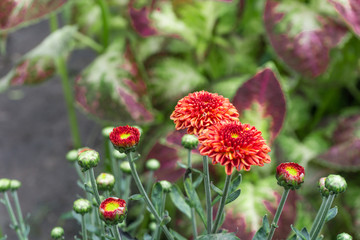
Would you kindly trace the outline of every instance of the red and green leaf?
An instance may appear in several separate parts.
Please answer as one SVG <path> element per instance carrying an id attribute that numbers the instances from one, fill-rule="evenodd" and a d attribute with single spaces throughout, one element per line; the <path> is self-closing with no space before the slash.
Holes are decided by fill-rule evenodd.
<path id="1" fill-rule="evenodd" d="M 271 142 L 276 138 L 282 127 L 284 120 L 286 108 L 285 98 L 279 82 L 272 70 L 267 68 L 256 74 L 254 77 L 247 81 L 238 89 L 232 102 L 237 109 L 240 115 L 240 121 L 251 124 L 263 132 L 263 136 Z"/>

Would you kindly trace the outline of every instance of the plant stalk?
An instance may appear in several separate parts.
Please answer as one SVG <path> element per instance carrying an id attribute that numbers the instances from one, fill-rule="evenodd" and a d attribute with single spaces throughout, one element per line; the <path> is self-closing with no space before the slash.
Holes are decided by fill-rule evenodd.
<path id="1" fill-rule="evenodd" d="M 131 168 L 132 175 L 136 184 L 137 187 L 141 194 L 144 198 L 144 200 L 151 213 L 154 215 L 157 222 L 159 224 L 167 238 L 171 240 L 174 240 L 174 238 L 166 226 L 162 224 L 162 220 L 156 210 L 149 198 L 141 182 L 136 169 L 132 156 L 131 152 L 129 153 L 127 153 L 128 160 Z"/>
<path id="2" fill-rule="evenodd" d="M 87 236 L 86 226 L 86 222 L 84 214 L 81 214 L 81 220 L 82 232 L 82 236 L 83 240 L 87 240 L 88 239 Z"/>
<path id="3" fill-rule="evenodd" d="M 216 233 L 217 232 L 219 227 L 220 227 L 220 220 L 222 216 L 226 202 L 226 201 L 231 183 L 232 174 L 226 176 L 225 185 L 223 190 L 223 194 L 220 201 L 219 208 L 217 212 L 216 216 L 212 230 L 212 233 Z"/>
<path id="4" fill-rule="evenodd" d="M 17 213 L 19 224 L 19 226 L 21 230 L 22 234 L 24 238 L 24 239 L 28 239 L 26 235 L 26 232 L 24 220 L 18 196 L 16 189 L 15 191 L 11 191 L 12 196 L 14 200 L 15 206 L 16 211 Z"/>
<path id="5" fill-rule="evenodd" d="M 113 235 L 114 235 L 116 240 L 122 240 L 122 238 L 117 226 L 115 225 L 112 226 Z"/>
<path id="6" fill-rule="evenodd" d="M 275 231 L 278 226 L 279 225 L 277 225 L 284 206 L 290 191 L 290 189 L 289 188 L 285 188 L 283 193 L 278 207 L 274 217 L 273 221 L 271 225 L 271 229 L 268 238 L 268 240 L 271 240 L 273 237 Z"/>
<path id="7" fill-rule="evenodd" d="M 90 179 L 92 187 L 96 201 L 98 205 L 99 207 L 101 203 L 101 202 L 98 191 L 95 178 L 94 170 L 92 167 L 89 171 L 90 175 Z"/>
<path id="8" fill-rule="evenodd" d="M 210 178 L 209 173 L 208 158 L 207 156 L 203 156 L 203 164 L 204 182 L 205 193 L 206 203 L 207 221 L 207 233 L 210 234 L 212 230 L 212 217 L 213 213 L 212 206 L 212 201 L 210 187 Z"/>
<path id="9" fill-rule="evenodd" d="M 105 51 L 109 44 L 109 38 L 110 34 L 109 27 L 110 16 L 106 1 L 102 0 L 96 0 L 97 3 L 100 8 L 101 12 L 102 26 L 103 33 L 102 34 L 102 43 Z"/>
<path id="10" fill-rule="evenodd" d="M 191 218 L 193 234 L 193 238 L 196 239 L 198 235 L 197 231 L 196 222 L 195 208 L 192 205 L 191 210 Z M 190 168 L 192 167 L 191 154 L 191 149 L 188 149 L 188 168 Z M 189 177 L 192 184 L 192 175 L 190 172 Z"/>
<path id="11" fill-rule="evenodd" d="M 320 207 L 318 211 L 312 226 L 309 234 L 311 235 L 309 236 L 313 236 L 314 232 L 315 231 L 317 227 L 320 222 L 320 219 L 324 210 L 326 203 L 328 197 L 323 196 L 322 198 L 322 202 Z"/>
<path id="12" fill-rule="evenodd" d="M 7 209 L 11 222 L 14 227 L 14 231 L 15 230 L 19 240 L 26 240 L 23 235 L 22 236 L 21 229 L 19 227 L 19 225 L 14 213 L 13 209 L 8 196 L 7 192 L 4 192 L 5 205 Z"/>

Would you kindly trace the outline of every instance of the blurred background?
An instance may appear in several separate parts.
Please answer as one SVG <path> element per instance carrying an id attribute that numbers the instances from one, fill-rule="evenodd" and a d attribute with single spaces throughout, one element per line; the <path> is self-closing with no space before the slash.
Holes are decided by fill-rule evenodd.
<path id="1" fill-rule="evenodd" d="M 170 1 L 116 0 L 60 0 L 3 0 L 0 4 L 0 34 L 1 40 L 0 79 L 0 178 L 19 179 L 22 183 L 19 194 L 24 213 L 30 213 L 30 239 L 48 239 L 51 228 L 58 224 L 65 228 L 66 236 L 72 238 L 81 228 L 68 216 L 74 200 L 83 193 L 76 183 L 76 172 L 64 157 L 70 149 L 89 146 L 103 153 L 102 127 L 130 124 L 140 126 L 144 132 L 139 150 L 143 160 L 154 157 L 160 160 L 162 167 L 156 174 L 157 178 L 176 182 L 184 174 L 177 166 L 176 161 L 185 161 L 186 153 L 177 145 L 183 133 L 175 132 L 169 117 L 177 101 L 191 92 L 202 89 L 228 97 L 239 111 L 241 122 L 249 123 L 260 129 L 271 148 L 272 163 L 243 173 L 242 192 L 238 199 L 227 206 L 227 217 L 223 227 L 234 232 L 242 239 L 250 239 L 258 228 L 264 214 L 273 215 L 282 191 L 276 184 L 274 173 L 277 164 L 287 161 L 297 162 L 306 168 L 305 182 L 301 189 L 291 194 L 280 221 L 276 239 L 285 239 L 291 235 L 289 225 L 310 228 L 322 200 L 316 186 L 318 179 L 332 173 L 342 174 L 348 182 L 348 190 L 336 198 L 334 205 L 338 206 L 339 214 L 324 228 L 325 239 L 336 239 L 337 233 L 348 232 L 356 239 L 360 238 L 360 189 L 359 185 L 360 157 L 360 2 L 356 0 L 311 0 L 293 1 L 259 0 L 208 1 L 176 0 Z M 13 240 L 16 236 L 10 228 L 5 207 L 0 205 L 0 233 Z M 175 229 L 191 236 L 186 219 L 181 217 L 172 223 Z M 212 178 L 221 187 L 225 178 L 223 168 L 217 165 L 212 171 Z M 198 155 L 193 162 L 201 162 Z M 104 165 L 95 170 L 100 173 Z"/>

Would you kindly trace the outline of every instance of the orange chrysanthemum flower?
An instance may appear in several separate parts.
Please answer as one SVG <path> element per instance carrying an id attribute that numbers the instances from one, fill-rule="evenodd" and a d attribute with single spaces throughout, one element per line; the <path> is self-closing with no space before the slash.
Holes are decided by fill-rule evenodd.
<path id="1" fill-rule="evenodd" d="M 171 114 L 170 119 L 174 121 L 177 130 L 183 129 L 187 128 L 187 132 L 190 134 L 200 135 L 204 129 L 219 122 L 224 121 L 238 121 L 239 114 L 234 106 L 230 103 L 229 99 L 215 93 L 216 94 L 203 91 L 192 93 L 178 101 L 178 102 L 173 113 Z"/>
<path id="2" fill-rule="evenodd" d="M 115 148 L 120 152 L 125 153 L 123 152 L 127 153 L 131 151 L 135 151 L 137 145 L 140 139 L 140 132 L 138 128 L 129 126 L 128 125 L 126 126 L 120 126 L 113 129 L 109 136 L 110 140 Z"/>
<path id="3" fill-rule="evenodd" d="M 268 154 L 271 150 L 266 144 L 260 132 L 254 127 L 247 124 L 243 124 L 237 121 L 230 122 L 222 122 L 212 126 L 205 130 L 201 136 L 198 137 L 201 144 L 200 149 L 200 153 L 203 155 L 207 155 L 213 159 L 213 164 L 219 163 L 224 166 L 227 174 L 231 175 L 235 166 L 238 171 L 245 169 L 246 171 L 250 170 L 251 165 L 263 166 L 264 164 L 271 162 L 270 157 Z"/>

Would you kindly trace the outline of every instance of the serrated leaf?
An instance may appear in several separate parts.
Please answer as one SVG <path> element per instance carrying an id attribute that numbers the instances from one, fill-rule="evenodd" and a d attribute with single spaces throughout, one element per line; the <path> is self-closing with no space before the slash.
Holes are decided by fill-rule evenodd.
<path id="1" fill-rule="evenodd" d="M 170 197 L 174 205 L 190 219 L 191 217 L 191 209 L 189 205 L 187 204 L 183 195 L 181 192 L 180 188 L 176 185 L 172 185 L 170 195 Z"/>
<path id="2" fill-rule="evenodd" d="M 145 103 L 144 98 L 147 91 L 145 84 L 138 74 L 139 71 L 133 58 L 133 54 L 128 44 L 124 47 L 123 41 L 115 41 L 108 49 L 105 53 L 97 57 L 90 66 L 87 67 L 75 81 L 75 95 L 77 103 L 87 112 L 103 120 L 121 122 L 124 124 L 144 123 L 153 121 L 153 115 L 150 111 L 151 106 Z"/>
<path id="3" fill-rule="evenodd" d="M 190 201 L 193 205 L 196 211 L 199 215 L 204 224 L 204 226 L 206 226 L 206 222 L 204 210 L 203 209 L 199 198 L 194 188 L 190 179 L 188 178 L 187 177 L 184 181 L 184 185 L 186 193 Z"/>
<path id="4" fill-rule="evenodd" d="M 285 98 L 279 82 L 271 69 L 267 68 L 258 73 L 246 82 L 238 89 L 232 102 L 239 112 L 242 122 L 246 122 L 253 125 L 262 132 L 265 139 L 271 142 L 276 138 L 282 127 L 286 110 Z"/>
<path id="5" fill-rule="evenodd" d="M 286 64 L 301 74 L 307 76 L 315 78 L 325 72 L 330 60 L 329 54 L 330 49 L 337 45 L 346 33 L 346 29 L 335 21 L 329 17 L 320 15 L 303 2 L 295 1 L 287 1 L 267 0 L 264 13 L 266 32 L 275 51 Z"/>
<path id="6" fill-rule="evenodd" d="M 228 195 L 227 199 L 226 200 L 225 204 L 228 204 L 234 201 L 239 197 L 241 193 L 241 189 L 239 189 L 235 191 Z"/>
<path id="7" fill-rule="evenodd" d="M 135 195 L 131 195 L 129 198 L 129 200 L 136 200 L 134 201 L 140 200 L 144 198 L 141 194 L 133 194 Z"/>
<path id="8" fill-rule="evenodd" d="M 336 205 L 335 207 L 330 209 L 327 214 L 325 220 L 325 222 L 327 222 L 331 220 L 336 217 L 336 216 L 338 212 L 338 208 Z"/>
<path id="9" fill-rule="evenodd" d="M 353 30 L 356 34 L 360 36 L 360 10 L 359 5 L 360 7 L 360 1 L 358 0 L 343 0 L 345 1 L 339 0 L 328 0 L 335 8 L 337 11 L 345 21 Z"/>
<path id="10" fill-rule="evenodd" d="M 220 233 L 216 234 L 213 234 L 203 235 L 196 238 L 196 240 L 239 240 L 239 238 L 234 235 L 236 234 L 232 233 Z"/>
<path id="11" fill-rule="evenodd" d="M 19 1 L 7 0 L 2 0 L 0 6 L 0 12 L 2 13 L 0 17 L 0 32 L 8 32 L 24 25 L 25 25 L 31 21 L 41 18 L 45 16 L 65 4 L 68 0 L 35 0 L 29 1 L 23 0 Z"/>
<path id="12" fill-rule="evenodd" d="M 0 92 L 6 90 L 8 87 L 16 85 L 29 85 L 41 83 L 51 78 L 55 73 L 56 69 L 55 64 L 56 66 L 55 60 L 60 57 L 65 57 L 74 49 L 75 44 L 73 36 L 76 31 L 76 27 L 70 26 L 66 26 L 52 33 L 43 40 L 39 45 L 23 56 L 15 66 L 7 75 L 0 79 Z"/>
<path id="13" fill-rule="evenodd" d="M 160 216 L 162 215 L 161 211 L 163 202 L 163 190 L 161 184 L 158 182 L 156 182 L 153 186 L 151 194 L 151 199 L 154 206 L 156 210 Z"/>

